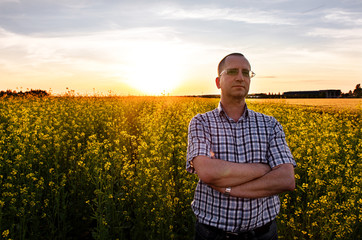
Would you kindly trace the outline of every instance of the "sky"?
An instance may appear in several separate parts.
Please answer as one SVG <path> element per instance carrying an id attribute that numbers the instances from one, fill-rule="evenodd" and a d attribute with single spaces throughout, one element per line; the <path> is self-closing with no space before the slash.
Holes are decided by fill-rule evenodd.
<path id="1" fill-rule="evenodd" d="M 233 52 L 244 53 L 256 75 L 252 80 L 249 93 L 282 93 L 287 91 L 308 90 L 339 89 L 343 92 L 353 91 L 356 85 L 362 82 L 362 0 L 263 0 L 257 1 L 247 0 L 176 0 L 172 1 L 134 0 L 125 1 L 105 0 L 0 0 L 0 90 L 26 91 L 32 89 L 42 89 L 54 94 L 64 94 L 70 91 L 83 95 L 101 94 L 134 95 L 180 95 L 213 94 L 220 93 L 215 84 L 218 63 L 226 55 Z"/>

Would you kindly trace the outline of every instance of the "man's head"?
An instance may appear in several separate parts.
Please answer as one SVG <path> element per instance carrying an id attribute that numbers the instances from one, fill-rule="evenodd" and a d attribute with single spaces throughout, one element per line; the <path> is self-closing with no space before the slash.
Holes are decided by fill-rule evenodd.
<path id="1" fill-rule="evenodd" d="M 216 84 L 219 89 L 221 89 L 221 97 L 225 99 L 231 100 L 233 99 L 238 100 L 245 99 L 245 98 L 249 91 L 250 79 L 255 74 L 251 70 L 250 64 L 243 54 L 239 53 L 233 53 L 224 57 L 220 62 L 218 66 L 218 76 L 216 79 Z"/>
<path id="2" fill-rule="evenodd" d="M 229 56 L 238 56 L 246 58 L 245 57 L 243 54 L 239 53 L 232 53 L 227 55 L 219 62 L 218 69 L 218 75 L 219 77 L 221 73 L 224 69 L 226 60 Z"/>

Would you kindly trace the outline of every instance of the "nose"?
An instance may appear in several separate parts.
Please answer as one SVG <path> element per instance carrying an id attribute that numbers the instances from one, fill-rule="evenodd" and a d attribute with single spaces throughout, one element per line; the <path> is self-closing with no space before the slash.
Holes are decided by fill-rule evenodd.
<path id="1" fill-rule="evenodd" d="M 245 76 L 243 76 L 242 71 L 239 71 L 238 76 L 237 74 L 237 79 L 235 80 L 240 80 L 244 81 L 245 80 Z"/>

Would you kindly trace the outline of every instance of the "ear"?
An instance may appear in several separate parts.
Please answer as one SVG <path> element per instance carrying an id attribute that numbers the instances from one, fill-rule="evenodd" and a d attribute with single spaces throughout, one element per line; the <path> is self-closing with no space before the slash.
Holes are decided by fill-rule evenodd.
<path id="1" fill-rule="evenodd" d="M 216 77 L 215 82 L 218 89 L 220 89 L 221 88 L 220 83 L 220 77 Z"/>

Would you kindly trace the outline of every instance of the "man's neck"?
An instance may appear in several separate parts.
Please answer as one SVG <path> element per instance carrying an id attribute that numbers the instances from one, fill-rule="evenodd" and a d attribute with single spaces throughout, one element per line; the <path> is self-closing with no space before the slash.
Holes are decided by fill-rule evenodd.
<path id="1" fill-rule="evenodd" d="M 236 122 L 238 121 L 243 114 L 245 109 L 245 99 L 239 99 L 231 101 L 228 101 L 222 98 L 221 97 L 221 102 L 223 109 L 229 117 L 230 117 Z"/>

